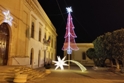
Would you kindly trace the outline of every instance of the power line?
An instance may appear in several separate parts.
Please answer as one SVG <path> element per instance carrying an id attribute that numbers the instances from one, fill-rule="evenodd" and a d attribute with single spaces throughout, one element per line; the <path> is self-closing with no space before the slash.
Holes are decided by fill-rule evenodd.
<path id="1" fill-rule="evenodd" d="M 76 17 L 72 14 L 74 18 L 81 27 L 83 27 L 84 31 L 87 33 L 91 40 L 91 36 L 83 26 L 76 18 Z M 61 13 L 63 19 L 66 25 L 66 21 L 65 20 L 62 12 L 59 4 L 57 0 L 56 1 L 58 6 Z M 65 5 L 68 6 L 65 0 L 64 1 Z"/>
<path id="2" fill-rule="evenodd" d="M 72 14 L 75 19 L 81 27 L 83 27 L 84 30 L 89 36 L 91 39 L 91 36 L 83 26 L 76 18 L 73 14 Z"/>
<path id="3" fill-rule="evenodd" d="M 57 0 L 56 1 L 58 6 L 63 19 L 66 25 L 66 23 L 64 17 L 59 4 Z"/>
<path id="4" fill-rule="evenodd" d="M 63 14 L 63 15 L 68 13 L 63 13 L 61 14 L 49 14 L 49 16 L 59 16 Z"/>
<path id="5" fill-rule="evenodd" d="M 66 5 L 67 6 L 68 6 L 65 0 L 64 1 L 64 2 Z"/>

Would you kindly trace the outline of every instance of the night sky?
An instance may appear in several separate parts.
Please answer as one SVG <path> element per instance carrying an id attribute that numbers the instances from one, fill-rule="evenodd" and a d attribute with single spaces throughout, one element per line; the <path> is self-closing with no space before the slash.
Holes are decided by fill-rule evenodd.
<path id="1" fill-rule="evenodd" d="M 55 27 L 57 31 L 58 36 L 57 39 L 57 55 L 63 55 L 63 51 L 61 50 L 63 46 L 64 41 L 64 37 L 66 29 L 67 17 L 68 13 L 67 15 L 66 7 L 72 7 L 73 11 L 71 14 L 73 19 L 73 23 L 75 27 L 75 29 L 74 29 L 77 36 L 77 38 L 75 39 L 77 43 L 89 43 L 93 41 L 98 36 L 103 34 L 107 32 L 111 32 L 113 31 L 124 27 L 124 0 L 38 0 L 44 10 L 48 16 Z"/>

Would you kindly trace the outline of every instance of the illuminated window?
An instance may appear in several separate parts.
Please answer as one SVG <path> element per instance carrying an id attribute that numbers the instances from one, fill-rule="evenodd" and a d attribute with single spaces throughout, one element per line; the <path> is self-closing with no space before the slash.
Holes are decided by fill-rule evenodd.
<path id="1" fill-rule="evenodd" d="M 34 22 L 32 22 L 31 31 L 31 38 L 34 38 Z"/>

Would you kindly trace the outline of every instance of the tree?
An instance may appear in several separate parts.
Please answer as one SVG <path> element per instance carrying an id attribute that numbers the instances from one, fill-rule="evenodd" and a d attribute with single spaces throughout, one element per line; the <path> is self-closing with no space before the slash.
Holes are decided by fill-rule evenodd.
<path id="1" fill-rule="evenodd" d="M 104 63 L 106 59 L 105 50 L 103 40 L 104 42 L 104 35 L 102 35 L 98 37 L 93 41 L 95 51 L 97 58 L 97 64 L 98 62 L 97 66 L 104 66 L 105 64 Z"/>
<path id="2" fill-rule="evenodd" d="M 98 58 L 101 64 L 103 64 L 107 58 L 108 59 L 112 62 L 113 58 L 115 60 L 117 69 L 120 69 L 119 62 L 120 60 L 123 64 L 124 66 L 124 41 L 123 43 L 124 39 L 124 29 L 118 29 L 120 30 L 116 30 L 112 32 L 108 32 L 103 35 L 102 35 L 98 37 L 93 41 L 94 47 L 95 52 L 97 56 L 99 56 Z"/>
<path id="3" fill-rule="evenodd" d="M 96 56 L 94 48 L 89 48 L 86 52 L 87 57 L 90 59 L 92 59 L 96 67 L 98 64 L 98 56 Z"/>
<path id="4" fill-rule="evenodd" d="M 113 42 L 112 54 L 112 58 L 114 58 L 116 62 L 117 68 L 118 70 L 120 68 L 118 60 L 119 62 L 119 60 L 122 61 L 122 62 L 124 66 L 124 41 L 123 43 L 124 39 L 124 29 L 120 29 L 115 31 L 114 31 L 112 35 L 113 39 L 112 43 Z"/>

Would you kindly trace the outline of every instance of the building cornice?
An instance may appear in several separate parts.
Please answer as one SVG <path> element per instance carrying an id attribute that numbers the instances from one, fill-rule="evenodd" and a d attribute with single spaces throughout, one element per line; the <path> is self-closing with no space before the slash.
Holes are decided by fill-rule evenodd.
<path id="1" fill-rule="evenodd" d="M 32 11 L 33 9 L 33 13 L 34 11 L 38 16 L 38 17 L 42 18 L 46 25 L 50 27 L 47 27 L 56 35 L 57 35 L 56 30 L 54 26 L 50 20 L 45 12 L 37 0 L 23 0 L 26 1 L 28 3 L 28 7 L 29 5 Z"/>
<path id="2" fill-rule="evenodd" d="M 93 43 L 77 43 L 76 42 L 77 46 L 81 47 L 85 46 L 86 47 L 92 47 L 90 46 L 94 47 Z"/>

